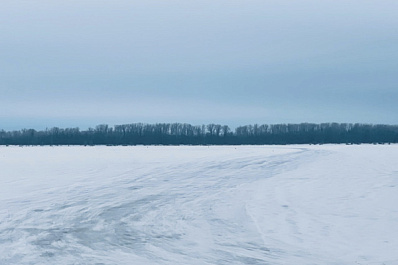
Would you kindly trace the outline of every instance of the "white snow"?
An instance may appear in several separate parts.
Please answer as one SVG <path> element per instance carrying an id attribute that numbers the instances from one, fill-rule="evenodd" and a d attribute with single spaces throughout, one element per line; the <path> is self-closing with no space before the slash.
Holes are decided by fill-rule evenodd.
<path id="1" fill-rule="evenodd" d="M 363 264 L 398 265 L 398 145 L 324 145 L 320 146 L 298 145 L 294 146 L 208 146 L 64 147 L 0 147 L 0 264 L 258 264 Z"/>

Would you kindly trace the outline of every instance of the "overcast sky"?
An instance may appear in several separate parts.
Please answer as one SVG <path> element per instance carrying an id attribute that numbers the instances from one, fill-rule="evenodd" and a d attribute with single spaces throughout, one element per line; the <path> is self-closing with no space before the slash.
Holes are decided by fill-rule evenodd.
<path id="1" fill-rule="evenodd" d="M 373 1 L 363 0 L 300 0 L 294 1 L 238 0 L 147 0 L 143 1 L 125 0 L 2 0 L 0 4 L 0 129 L 43 128 L 56 126 L 89 128 L 100 123 L 117 124 L 140 122 L 183 122 L 198 124 L 214 122 L 234 126 L 254 123 L 321 122 L 353 122 L 398 124 L 398 0 Z"/>

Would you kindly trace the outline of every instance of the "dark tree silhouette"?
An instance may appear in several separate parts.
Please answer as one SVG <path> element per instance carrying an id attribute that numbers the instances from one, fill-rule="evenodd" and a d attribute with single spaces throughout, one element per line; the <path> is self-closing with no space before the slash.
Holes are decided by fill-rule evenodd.
<path id="1" fill-rule="evenodd" d="M 215 124 L 201 125 L 193 125 L 182 123 L 160 123 L 154 124 L 134 123 L 129 124 L 110 126 L 106 124 L 101 124 L 83 131 L 78 128 L 60 128 L 56 127 L 40 131 L 32 129 L 25 129 L 14 131 L 0 130 L 0 145 L 138 145 L 142 144 L 149 145 L 205 145 L 210 144 L 217 145 L 234 144 L 232 145 L 251 144 L 314 144 L 337 143 L 353 144 L 368 143 L 398 143 L 398 125 L 378 125 L 366 124 L 330 123 L 312 124 L 314 123 L 260 125 L 256 124 L 252 125 L 239 126 L 233 131 L 226 125 Z"/>

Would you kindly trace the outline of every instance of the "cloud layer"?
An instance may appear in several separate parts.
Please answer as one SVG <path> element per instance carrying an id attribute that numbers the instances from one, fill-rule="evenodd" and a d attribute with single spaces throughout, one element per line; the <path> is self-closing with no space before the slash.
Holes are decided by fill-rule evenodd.
<path id="1" fill-rule="evenodd" d="M 3 2 L 0 14 L 0 128 L 40 127 L 69 125 L 90 126 L 102 121 L 110 124 L 141 121 L 148 122 L 177 121 L 194 123 L 215 122 L 232 124 L 290 122 L 318 122 L 327 121 L 350 122 L 397 123 L 398 77 L 398 19 L 396 15 L 398 8 L 396 1 L 294 1 L 150 1 L 44 1 L 16 1 Z"/>

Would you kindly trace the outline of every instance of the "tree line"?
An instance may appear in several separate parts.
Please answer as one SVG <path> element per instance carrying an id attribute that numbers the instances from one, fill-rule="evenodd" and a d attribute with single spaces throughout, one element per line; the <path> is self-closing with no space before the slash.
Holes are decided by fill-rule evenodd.
<path id="1" fill-rule="evenodd" d="M 44 130 L 25 129 L 10 131 L 0 130 L 0 145 L 238 145 L 247 144 L 251 145 L 290 144 L 316 144 L 339 143 L 353 144 L 368 143 L 398 143 L 398 125 L 392 125 L 348 123 L 326 123 L 316 124 L 312 123 L 259 125 L 258 124 L 241 126 L 232 131 L 229 126 L 217 124 L 197 125 L 182 123 L 160 123 L 154 124 L 134 123 L 128 124 L 111 126 L 104 124 L 83 131 L 78 128 L 60 128 L 56 127 Z"/>

